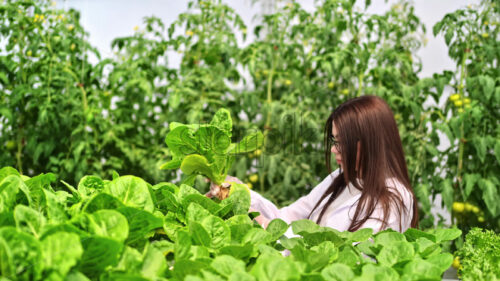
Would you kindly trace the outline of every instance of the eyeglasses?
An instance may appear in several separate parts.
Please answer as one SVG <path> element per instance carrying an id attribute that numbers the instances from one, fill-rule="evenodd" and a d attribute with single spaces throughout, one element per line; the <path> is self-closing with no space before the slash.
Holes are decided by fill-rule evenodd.
<path id="1" fill-rule="evenodd" d="M 335 146 L 335 147 L 338 152 L 342 151 L 340 149 L 340 144 L 337 140 L 333 135 L 330 135 L 328 138 L 330 143 Z"/>

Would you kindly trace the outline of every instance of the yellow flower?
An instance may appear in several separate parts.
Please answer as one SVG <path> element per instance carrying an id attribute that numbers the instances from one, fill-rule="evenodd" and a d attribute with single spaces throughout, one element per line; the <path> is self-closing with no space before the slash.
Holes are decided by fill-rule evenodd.
<path id="1" fill-rule="evenodd" d="M 463 102 L 466 104 L 470 104 L 471 102 L 472 101 L 468 98 L 464 98 Z"/>
<path id="2" fill-rule="evenodd" d="M 186 32 L 187 37 L 188 36 L 191 36 L 195 33 L 193 31 L 189 30 L 187 31 Z"/>
<path id="3" fill-rule="evenodd" d="M 27 51 L 27 56 L 31 56 L 30 57 L 32 56 L 32 51 L 30 50 Z"/>
<path id="4" fill-rule="evenodd" d="M 489 36 L 489 34 L 487 33 L 483 33 L 480 35 L 484 38 L 488 38 Z"/>
<path id="5" fill-rule="evenodd" d="M 134 26 L 133 30 L 136 31 L 140 30 L 138 29 L 140 28 L 136 25 L 137 26 Z"/>
<path id="6" fill-rule="evenodd" d="M 343 89 L 341 93 L 343 95 L 347 95 L 349 92 L 349 90 L 347 89 Z"/>
<path id="7" fill-rule="evenodd" d="M 333 89 L 335 84 L 333 83 L 335 82 L 329 82 L 328 84 L 328 88 L 331 89 Z"/>
<path id="8" fill-rule="evenodd" d="M 467 109 L 470 109 L 472 107 L 468 104 L 467 103 L 464 107 Z"/>
<path id="9" fill-rule="evenodd" d="M 246 184 L 250 190 L 251 188 L 252 190 L 253 186 L 251 183 L 246 183 Z"/>
<path id="10" fill-rule="evenodd" d="M 268 70 L 263 70 L 262 73 L 265 77 L 266 76 L 268 75 Z"/>
<path id="11" fill-rule="evenodd" d="M 70 47 L 71 51 L 74 51 L 76 47 L 76 46 L 73 42 Z"/>
<path id="12" fill-rule="evenodd" d="M 449 97 L 450 101 L 456 101 L 460 99 L 460 95 L 458 94 L 454 94 Z"/>
<path id="13" fill-rule="evenodd" d="M 401 119 L 401 114 L 395 114 L 394 116 L 395 120 L 397 120 Z"/>
<path id="14" fill-rule="evenodd" d="M 74 29 L 74 25 L 73 24 L 69 24 L 67 27 L 68 31 L 72 31 Z"/>
<path id="15" fill-rule="evenodd" d="M 460 108 L 456 111 L 459 113 L 463 113 L 465 111 L 461 108 Z"/>
<path id="16" fill-rule="evenodd" d="M 288 79 L 285 80 L 285 85 L 290 86 L 292 83 L 292 81 Z"/>
<path id="17" fill-rule="evenodd" d="M 257 174 L 254 174 L 250 176 L 249 179 L 250 181 L 255 183 L 256 182 L 257 182 L 259 177 L 258 176 Z"/>
<path id="18" fill-rule="evenodd" d="M 464 204 L 465 203 L 459 202 L 454 202 L 452 206 L 453 211 L 457 212 L 458 213 L 459 213 L 463 212 L 465 207 Z"/>
<path id="19" fill-rule="evenodd" d="M 457 107 L 461 107 L 463 104 L 464 103 L 460 100 L 456 100 L 455 102 L 454 100 L 454 105 Z"/>
<path id="20" fill-rule="evenodd" d="M 482 216 L 481 215 L 478 219 L 478 222 L 482 222 L 481 223 L 485 221 L 484 217 Z"/>
<path id="21" fill-rule="evenodd" d="M 488 25 L 489 24 L 488 21 L 484 21 L 484 25 Z"/>
<path id="22" fill-rule="evenodd" d="M 243 28 L 242 31 L 243 34 L 246 34 L 247 33 L 247 29 L 245 28 Z"/>
<path id="23" fill-rule="evenodd" d="M 472 5 L 470 4 L 468 5 L 467 6 L 468 9 L 472 9 Z"/>
<path id="24" fill-rule="evenodd" d="M 472 210 L 472 212 L 476 214 L 479 213 L 480 209 L 476 206 L 474 206 Z"/>
<path id="25" fill-rule="evenodd" d="M 258 150 L 255 150 L 254 155 L 257 157 L 261 155 L 262 151 L 260 149 L 256 149 Z"/>

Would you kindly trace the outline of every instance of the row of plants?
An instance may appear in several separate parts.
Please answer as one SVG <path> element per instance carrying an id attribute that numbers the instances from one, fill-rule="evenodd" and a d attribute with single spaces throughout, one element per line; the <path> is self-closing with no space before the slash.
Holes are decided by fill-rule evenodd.
<path id="1" fill-rule="evenodd" d="M 240 178 L 278 204 L 286 204 L 305 194 L 326 175 L 323 156 L 323 128 L 325 119 L 337 105 L 349 98 L 364 94 L 376 94 L 387 100 L 395 114 L 405 151 L 412 184 L 421 206 L 421 226 L 426 229 L 437 223 L 430 211 L 432 198 L 441 193 L 444 205 L 452 214 L 453 222 L 466 232 L 472 225 L 499 230 L 500 201 L 499 184 L 500 138 L 498 108 L 500 97 L 498 57 L 499 6 L 493 1 L 484 1 L 479 5 L 465 7 L 447 15 L 432 28 L 434 35 L 443 34 L 451 57 L 457 64 L 456 69 L 435 74 L 431 77 L 419 78 L 421 63 L 416 53 L 425 42 L 425 28 L 408 2 L 400 1 L 383 14 L 370 14 L 365 11 L 371 1 L 330 0 L 319 3 L 314 11 L 307 11 L 297 3 L 279 4 L 275 13 L 262 16 L 260 24 L 250 31 L 233 9 L 219 1 L 190 1 L 186 12 L 167 28 L 159 18 L 149 17 L 131 36 L 115 39 L 112 44 L 116 56 L 110 58 L 100 58 L 99 52 L 88 43 L 88 35 L 81 26 L 78 12 L 58 10 L 48 2 L 7 0 L 0 5 L 1 39 L 0 50 L 0 164 L 14 166 L 23 174 L 32 175 L 49 171 L 74 186 L 83 175 L 92 174 L 109 179 L 113 172 L 138 175 L 149 182 L 179 181 L 175 170 L 167 172 L 157 169 L 175 154 L 162 143 L 173 120 L 187 124 L 204 123 L 222 106 L 232 111 L 235 129 L 230 137 L 234 143 L 244 135 L 259 130 L 263 132 L 264 142 L 262 149 L 246 154 L 235 155 L 233 167 L 227 172 Z M 169 67 L 169 52 L 178 52 L 182 61 L 178 68 Z M 246 46 L 241 46 L 238 39 L 245 39 L 248 31 L 255 34 L 255 40 Z M 446 89 L 453 89 L 453 94 L 443 107 L 438 104 Z M 441 135 L 451 143 L 444 151 L 438 150 Z M 199 179 L 193 185 L 199 190 L 207 190 L 208 184 Z M 90 63 L 90 57 L 97 57 L 97 63 Z"/>
<path id="2" fill-rule="evenodd" d="M 294 221 L 290 225 L 279 219 L 273 219 L 265 229 L 251 219 L 259 213 L 249 213 L 250 195 L 245 185 L 233 183 L 226 199 L 210 199 L 189 185 L 164 182 L 152 185 L 138 177 L 113 175 L 112 181 L 95 176 L 85 176 L 79 182 L 76 188 L 62 180 L 63 186 L 56 186 L 56 175 L 48 173 L 29 178 L 10 167 L 3 167 L 0 171 L 0 270 L 2 280 L 272 280 L 440 280 L 443 272 L 456 262 L 448 251 L 450 242 L 460 236 L 460 229 L 436 229 L 425 231 L 411 228 L 402 233 L 388 229 L 375 234 L 372 229 L 340 232 L 331 228 L 320 226 L 309 220 Z M 193 175 L 203 175 L 218 184 L 222 183 L 233 162 L 234 154 L 250 152 L 262 145 L 262 136 L 259 132 L 246 136 L 239 144 L 231 143 L 232 121 L 228 110 L 218 110 L 208 125 L 171 123 L 171 131 L 166 137 L 167 146 L 174 152 L 173 159 L 162 166 L 169 169 L 180 169 L 185 175 L 183 182 L 193 182 Z M 463 262 L 460 271 L 466 279 L 489 280 L 498 276 L 496 246 L 499 236 L 492 232 L 485 235 L 479 230 L 474 230 L 467 235 L 467 244 L 456 258 Z M 290 227 L 295 235 L 285 235 Z"/>
<path id="3" fill-rule="evenodd" d="M 254 213 L 248 214 L 250 195 L 245 189 L 236 190 L 223 201 L 209 199 L 190 186 L 183 184 L 179 186 L 166 182 L 151 185 L 139 177 L 115 175 L 112 180 L 104 180 L 96 176 L 84 176 L 75 188 L 67 183 L 64 189 L 54 189 L 55 175 L 50 173 L 29 177 L 21 175 L 14 168 L 6 167 L 0 170 L 0 272 L 2 280 L 389 280 L 441 280 L 441 274 L 452 265 L 453 255 L 442 250 L 441 243 L 457 238 L 462 231 L 455 229 L 439 229 L 424 232 L 416 229 L 409 229 L 404 234 L 390 230 L 373 234 L 371 229 L 363 229 L 356 232 L 340 232 L 333 229 L 319 226 L 309 220 L 294 221 L 289 227 L 283 220 L 274 219 L 265 230 L 252 220 Z M 287 237 L 283 235 L 290 226 L 296 237 Z"/>

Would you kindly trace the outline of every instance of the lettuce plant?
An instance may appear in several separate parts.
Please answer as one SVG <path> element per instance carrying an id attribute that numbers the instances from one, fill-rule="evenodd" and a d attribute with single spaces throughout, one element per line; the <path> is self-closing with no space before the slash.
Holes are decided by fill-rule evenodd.
<path id="1" fill-rule="evenodd" d="M 169 125 L 170 131 L 166 137 L 165 141 L 173 157 L 172 160 L 162 165 L 161 169 L 181 169 L 183 173 L 189 176 L 184 182 L 188 182 L 193 179 L 198 174 L 204 175 L 214 183 L 220 185 L 224 181 L 231 166 L 234 161 L 236 154 L 251 152 L 263 144 L 263 134 L 259 131 L 246 135 L 241 142 L 236 144 L 231 142 L 232 132 L 232 121 L 230 113 L 227 109 L 220 109 L 215 114 L 213 118 L 209 124 L 189 124 L 189 125 L 173 122 Z"/>
<path id="2" fill-rule="evenodd" d="M 500 235 L 491 230 L 483 230 L 480 228 L 474 228 L 467 234 L 464 246 L 457 252 L 461 266 L 459 270 L 462 280 L 500 280 Z"/>

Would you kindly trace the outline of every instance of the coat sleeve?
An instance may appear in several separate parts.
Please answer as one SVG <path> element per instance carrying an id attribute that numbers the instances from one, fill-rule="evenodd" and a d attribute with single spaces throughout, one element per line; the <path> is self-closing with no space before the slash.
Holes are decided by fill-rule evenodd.
<path id="1" fill-rule="evenodd" d="M 271 202 L 255 191 L 251 190 L 251 208 L 252 208 L 258 211 L 265 217 L 271 220 L 277 218 L 281 219 L 289 224 L 293 221 L 309 218 L 309 215 L 316 204 L 338 174 L 338 169 L 329 175 L 308 194 L 300 198 L 295 202 L 290 205 L 280 209 Z"/>

